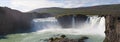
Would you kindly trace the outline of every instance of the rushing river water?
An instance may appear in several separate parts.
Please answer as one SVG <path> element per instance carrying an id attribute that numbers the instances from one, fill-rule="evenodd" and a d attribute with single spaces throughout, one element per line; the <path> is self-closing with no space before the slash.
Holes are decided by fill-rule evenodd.
<path id="1" fill-rule="evenodd" d="M 50 37 L 56 37 L 62 35 L 62 34 L 67 35 L 67 37 L 72 39 L 76 39 L 80 38 L 84 36 L 88 37 L 90 38 L 85 41 L 88 42 L 103 42 L 103 41 L 105 37 L 104 31 L 105 29 L 105 21 L 104 17 L 90 16 L 86 22 L 82 25 L 79 27 L 75 28 L 74 26 L 75 22 L 74 24 L 74 17 L 73 20 L 73 27 L 72 28 L 68 28 L 66 29 L 61 27 L 57 21 L 54 17 L 44 18 L 39 18 L 33 19 L 34 26 L 32 30 L 36 32 L 27 33 L 13 34 L 8 35 L 5 37 L 8 37 L 4 39 L 0 39 L 0 42 L 47 42 Z"/>

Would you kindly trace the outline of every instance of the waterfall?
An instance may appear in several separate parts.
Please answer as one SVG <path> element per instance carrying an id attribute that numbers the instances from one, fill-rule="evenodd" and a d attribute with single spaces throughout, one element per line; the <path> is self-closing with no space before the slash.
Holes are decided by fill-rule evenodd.
<path id="1" fill-rule="evenodd" d="M 75 15 L 73 15 L 72 20 L 72 28 L 75 28 Z"/>
<path id="2" fill-rule="evenodd" d="M 73 16 L 72 21 L 72 26 L 74 27 L 70 28 L 66 28 L 66 29 L 61 27 L 58 22 L 56 18 L 55 17 L 43 18 L 37 18 L 33 20 L 34 24 L 35 25 L 33 30 L 38 31 L 36 32 L 35 33 L 36 36 L 36 33 L 40 35 L 38 36 L 43 35 L 45 36 L 41 36 L 41 38 L 50 37 L 52 36 L 50 35 L 54 35 L 54 36 L 59 34 L 63 34 L 68 35 L 70 38 L 75 38 L 82 37 L 82 35 L 89 37 L 89 39 L 85 41 L 88 42 L 103 42 L 103 41 L 105 37 L 104 30 L 105 32 L 105 18 L 104 17 L 92 16 L 88 16 L 88 18 L 84 24 L 82 24 L 79 28 L 79 24 L 77 27 L 77 29 L 75 23 L 75 18 L 74 17 L 76 16 Z M 77 37 L 75 36 L 69 36 L 70 35 L 79 35 Z M 30 39 L 36 38 L 34 37 Z M 26 39 L 25 41 L 27 41 Z M 41 42 L 43 42 L 42 40 Z"/>
<path id="3" fill-rule="evenodd" d="M 100 33 L 98 34 L 102 33 L 100 34 L 104 35 L 105 25 L 105 21 L 104 17 L 92 16 L 88 16 L 88 18 L 86 22 L 79 27 L 79 24 L 76 29 L 75 27 L 75 21 L 74 17 L 76 16 L 73 16 L 72 21 L 72 26 L 74 27 L 66 29 L 65 29 L 60 26 L 56 18 L 55 17 L 43 18 L 38 18 L 33 20 L 35 25 L 34 28 L 34 30 L 43 31 L 51 31 L 49 32 L 54 31 L 52 32 L 56 31 L 57 33 L 57 31 L 63 33 L 67 32 L 71 34 L 80 34 L 84 33 L 85 34 L 90 34 L 88 33 L 93 34 Z"/>

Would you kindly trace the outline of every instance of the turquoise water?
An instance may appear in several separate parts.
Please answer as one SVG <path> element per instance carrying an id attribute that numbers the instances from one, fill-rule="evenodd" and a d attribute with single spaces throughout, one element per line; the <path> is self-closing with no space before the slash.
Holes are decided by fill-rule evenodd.
<path id="1" fill-rule="evenodd" d="M 58 37 L 64 33 L 60 33 L 46 32 L 42 33 L 34 32 L 32 33 L 26 33 L 16 34 L 12 34 L 5 36 L 8 38 L 6 39 L 1 39 L 0 42 L 47 42 L 47 40 L 51 37 Z M 89 39 L 85 41 L 88 42 L 103 42 L 104 38 L 104 36 L 96 34 L 97 35 L 76 35 L 68 34 L 64 34 L 67 35 L 67 38 L 74 39 L 78 39 L 84 36 L 89 37 Z"/>

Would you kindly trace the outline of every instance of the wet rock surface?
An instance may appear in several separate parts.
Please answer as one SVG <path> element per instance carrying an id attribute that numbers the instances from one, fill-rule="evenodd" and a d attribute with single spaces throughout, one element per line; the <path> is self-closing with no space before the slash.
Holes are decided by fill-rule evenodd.
<path id="1" fill-rule="evenodd" d="M 48 42 L 86 42 L 84 41 L 90 38 L 86 37 L 82 37 L 79 39 L 72 39 L 66 38 L 66 36 L 65 35 L 61 35 L 61 37 L 59 39 L 58 37 L 54 38 L 50 38 Z"/>
<path id="2" fill-rule="evenodd" d="M 85 15 L 78 14 L 76 15 L 65 15 L 58 17 L 57 18 L 58 21 L 63 28 L 70 28 L 74 26 L 72 26 L 74 21 L 75 25 L 75 28 L 78 24 L 79 25 L 83 23 L 87 20 L 88 17 Z"/>

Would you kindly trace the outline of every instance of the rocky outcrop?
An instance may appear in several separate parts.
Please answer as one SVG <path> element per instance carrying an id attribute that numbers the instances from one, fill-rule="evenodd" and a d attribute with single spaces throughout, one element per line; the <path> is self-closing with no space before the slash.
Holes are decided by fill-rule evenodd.
<path id="1" fill-rule="evenodd" d="M 31 23 L 31 18 L 29 17 L 30 16 L 19 11 L 11 9 L 7 7 L 0 7 L 0 34 L 4 34 L 13 33 L 21 31 L 26 31 L 29 27 L 30 29 Z"/>
<path id="2" fill-rule="evenodd" d="M 120 29 L 120 16 L 118 15 L 107 15 L 106 17 L 105 15 L 106 23 L 106 30 L 105 31 L 106 37 L 104 41 L 105 42 L 120 42 L 120 31 L 119 33 Z"/>
<path id="3" fill-rule="evenodd" d="M 78 15 L 74 15 L 75 23 L 76 27 L 78 25 L 83 25 L 83 23 L 85 23 L 88 18 L 88 16 L 84 15 L 76 14 Z"/>
<path id="4" fill-rule="evenodd" d="M 78 14 L 74 15 L 65 15 L 57 17 L 57 19 L 60 24 L 63 28 L 69 28 L 73 27 L 73 25 L 76 27 L 76 26 L 81 24 L 85 22 L 86 21 L 88 17 L 85 15 Z M 73 24 L 73 23 L 74 23 L 74 24 Z"/>
<path id="5" fill-rule="evenodd" d="M 65 16 L 57 17 L 57 19 L 60 25 L 64 28 L 68 28 L 72 27 L 72 21 L 73 15 L 63 15 Z"/>
<path id="6" fill-rule="evenodd" d="M 61 37 L 60 38 L 56 37 L 57 38 L 51 38 L 47 41 L 50 42 L 86 42 L 84 41 L 90 38 L 86 37 L 82 37 L 79 39 L 72 39 L 66 38 L 66 36 L 65 35 L 61 35 Z"/>

